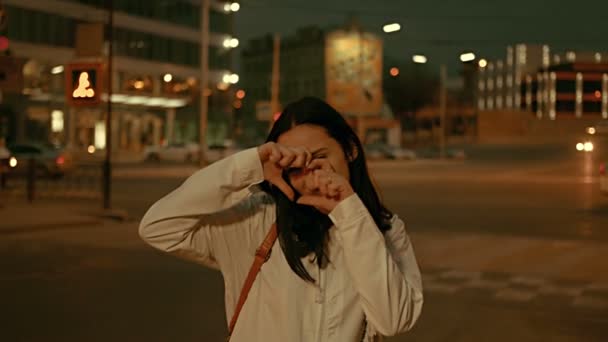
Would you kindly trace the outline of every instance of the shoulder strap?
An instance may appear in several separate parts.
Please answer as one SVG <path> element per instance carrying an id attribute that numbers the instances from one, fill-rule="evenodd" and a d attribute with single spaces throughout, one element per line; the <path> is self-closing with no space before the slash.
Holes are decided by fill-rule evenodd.
<path id="1" fill-rule="evenodd" d="M 268 232 L 263 242 L 256 251 L 255 258 L 242 288 L 238 302 L 229 326 L 228 340 L 230 338 L 241 310 L 246 300 L 253 283 L 263 264 L 269 259 L 272 247 L 277 239 L 277 228 L 275 223 Z"/>

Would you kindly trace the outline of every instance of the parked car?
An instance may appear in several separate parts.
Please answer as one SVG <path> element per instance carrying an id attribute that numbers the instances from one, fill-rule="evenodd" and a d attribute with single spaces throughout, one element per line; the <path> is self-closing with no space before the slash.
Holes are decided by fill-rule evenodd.
<path id="1" fill-rule="evenodd" d="M 157 162 L 162 161 L 185 162 L 195 162 L 199 160 L 199 145 L 195 143 L 175 143 L 164 146 L 149 146 L 144 149 L 144 160 Z M 240 149 L 232 146 L 220 145 L 209 145 L 206 150 L 206 157 L 209 162 L 214 162 L 223 158 L 240 150 Z"/>
<path id="2" fill-rule="evenodd" d="M 167 161 L 190 162 L 198 160 L 199 149 L 198 144 L 192 143 L 173 143 L 168 145 L 164 145 L 146 146 L 143 152 L 145 161 Z"/>
<path id="3" fill-rule="evenodd" d="M 422 158 L 426 158 L 431 159 L 440 158 L 441 154 L 441 149 L 437 146 L 433 146 L 424 148 L 418 150 L 418 156 Z M 467 159 L 467 154 L 463 149 L 457 148 L 450 148 L 445 148 L 445 157 L 449 159 Z"/>
<path id="4" fill-rule="evenodd" d="M 385 144 L 376 143 L 372 144 L 368 144 L 364 146 L 366 157 L 369 159 L 396 159 L 400 160 L 407 159 L 416 159 L 416 154 L 414 151 L 397 146 L 387 145 Z"/>
<path id="5" fill-rule="evenodd" d="M 41 172 L 46 175 L 57 177 L 65 174 L 74 168 L 74 157 L 64 148 L 50 144 L 38 143 L 24 143 L 20 144 L 15 144 L 8 147 L 13 158 L 9 163 L 14 164 L 13 168 L 15 172 L 20 173 L 26 172 L 28 165 L 28 160 L 32 159 L 36 161 L 36 171 Z"/>
<path id="6" fill-rule="evenodd" d="M 0 173 L 7 173 L 17 165 L 17 161 L 15 157 L 11 155 L 10 150 L 5 147 L 0 147 Z"/>

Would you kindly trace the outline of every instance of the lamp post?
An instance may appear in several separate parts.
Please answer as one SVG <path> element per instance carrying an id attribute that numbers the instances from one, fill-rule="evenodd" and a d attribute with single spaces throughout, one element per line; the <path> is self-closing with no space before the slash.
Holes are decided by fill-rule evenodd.
<path id="1" fill-rule="evenodd" d="M 440 126 L 439 149 L 440 158 L 443 159 L 446 157 L 446 137 L 447 105 L 447 68 L 446 64 L 442 63 L 439 69 L 440 84 L 439 91 L 439 114 Z M 467 52 L 460 55 L 460 61 L 464 63 L 470 62 L 476 59 L 475 53 Z M 418 54 L 412 57 L 412 62 L 419 64 L 425 64 L 428 60 L 426 56 Z"/>
<path id="2" fill-rule="evenodd" d="M 106 153 L 103 168 L 103 209 L 108 210 L 111 208 L 111 168 L 112 140 L 112 83 L 113 63 L 112 65 L 113 53 L 113 0 L 109 0 L 107 3 L 108 19 L 108 59 L 107 64 L 108 80 L 107 91 L 108 95 L 106 119 L 105 124 L 105 147 Z"/>
<path id="3" fill-rule="evenodd" d="M 210 0 L 202 0 L 200 10 L 200 20 L 201 26 L 200 30 L 201 34 L 200 39 L 200 111 L 199 130 L 199 164 L 201 167 L 206 165 L 206 139 L 207 131 L 208 109 L 207 87 L 209 82 L 209 78 L 208 74 L 209 68 L 208 62 L 209 30 L 209 14 Z"/>

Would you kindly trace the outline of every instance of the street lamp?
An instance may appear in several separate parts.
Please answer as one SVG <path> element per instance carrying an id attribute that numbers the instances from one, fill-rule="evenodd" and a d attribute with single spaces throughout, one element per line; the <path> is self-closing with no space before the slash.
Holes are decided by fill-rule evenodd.
<path id="1" fill-rule="evenodd" d="M 462 54 L 461 53 L 460 58 L 461 62 L 469 62 L 475 60 L 476 57 L 474 53 L 470 52 L 467 52 Z"/>
<path id="2" fill-rule="evenodd" d="M 386 33 L 390 33 L 397 32 L 401 30 L 401 25 L 398 23 L 391 23 L 383 26 L 383 31 Z"/>
<path id="3" fill-rule="evenodd" d="M 236 48 L 239 44 L 239 40 L 236 38 L 229 38 L 231 37 L 224 39 L 223 44 L 224 47 L 227 48 Z"/>
<path id="4" fill-rule="evenodd" d="M 427 57 L 423 55 L 415 55 L 412 57 L 412 61 L 415 63 L 419 64 L 423 64 L 427 63 Z"/>

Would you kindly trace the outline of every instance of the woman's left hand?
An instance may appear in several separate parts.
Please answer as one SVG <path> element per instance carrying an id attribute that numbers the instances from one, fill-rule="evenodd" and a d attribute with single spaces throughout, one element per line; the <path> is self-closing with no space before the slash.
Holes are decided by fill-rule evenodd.
<path id="1" fill-rule="evenodd" d="M 314 161 L 307 167 L 313 170 L 314 182 L 316 191 L 311 194 L 302 195 L 297 201 L 298 204 L 313 206 L 322 213 L 329 214 L 340 202 L 354 193 L 349 181 L 339 174 L 334 171 L 327 161 L 319 159 Z"/>

